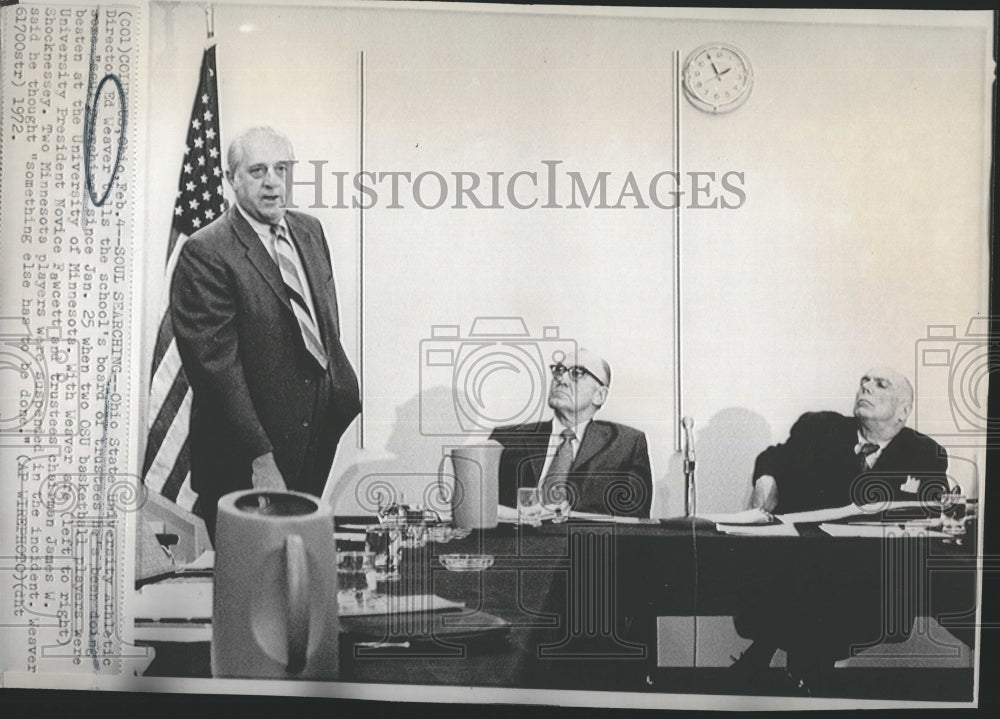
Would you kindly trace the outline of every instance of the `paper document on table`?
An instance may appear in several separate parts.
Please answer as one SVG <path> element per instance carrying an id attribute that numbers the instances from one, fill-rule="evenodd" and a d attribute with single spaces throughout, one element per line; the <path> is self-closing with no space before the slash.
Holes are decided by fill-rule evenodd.
<path id="1" fill-rule="evenodd" d="M 364 605 L 359 605 L 355 602 L 349 601 L 339 603 L 339 615 L 343 617 L 388 614 L 431 612 L 464 609 L 466 605 L 462 602 L 449 600 L 436 595 L 423 594 L 425 595 L 377 595 L 368 600 Z"/>
<path id="2" fill-rule="evenodd" d="M 945 538 L 952 536 L 943 532 L 929 529 L 924 525 L 888 524 L 881 525 L 875 524 L 847 524 L 823 523 L 818 527 L 832 537 L 864 537 L 881 538 L 914 537 Z"/>
<path id="3" fill-rule="evenodd" d="M 863 513 L 857 505 L 852 504 L 842 507 L 813 510 L 777 515 L 777 517 L 780 521 L 791 524 L 796 523 L 814 523 L 834 521 Z"/>
<path id="4" fill-rule="evenodd" d="M 569 516 L 570 521 L 577 520 L 582 520 L 600 522 L 610 522 L 626 524 L 636 524 L 642 521 L 640 517 L 626 516 L 620 516 L 604 514 L 581 512 L 572 511 Z"/>
<path id="5" fill-rule="evenodd" d="M 763 510 L 758 508 L 752 508 L 740 512 L 728 513 L 710 513 L 698 514 L 697 518 L 706 520 L 712 522 L 730 525 L 764 525 L 774 523 L 774 519 Z"/>
<path id="6" fill-rule="evenodd" d="M 799 536 L 799 535 L 793 524 L 778 523 L 774 524 L 762 525 L 742 525 L 716 524 L 717 531 L 728 534 L 740 536 L 758 536 L 762 537 L 775 536 Z"/>
<path id="7" fill-rule="evenodd" d="M 502 505 L 498 505 L 497 511 L 498 521 L 504 523 L 519 523 L 519 513 L 517 509 Z M 555 516 L 554 512 L 546 511 L 542 511 L 532 515 L 540 520 L 547 520 L 551 519 Z"/>
<path id="8" fill-rule="evenodd" d="M 871 503 L 863 505 L 851 504 L 842 507 L 822 509 L 779 515 L 776 516 L 781 521 L 789 523 L 811 523 L 830 522 L 850 517 L 866 515 L 875 515 L 888 510 L 923 508 L 926 504 L 919 501 L 896 501 L 885 503 Z"/>
<path id="9" fill-rule="evenodd" d="M 858 506 L 855 504 L 858 513 L 871 515 L 886 511 L 905 509 L 926 509 L 928 505 L 927 501 L 910 500 L 906 501 L 893 501 L 888 503 L 880 502 L 876 502 Z"/>
<path id="10" fill-rule="evenodd" d="M 179 573 L 188 572 L 201 571 L 214 569 L 215 553 L 213 550 L 207 550 L 194 560 L 178 569 Z"/>
<path id="11" fill-rule="evenodd" d="M 643 522 L 642 517 L 620 516 L 596 513 L 569 511 L 569 521 L 577 520 L 620 523 L 625 524 L 635 524 Z M 520 523 L 517 509 L 512 508 L 502 505 L 498 505 L 498 522 L 516 524 Z M 556 516 L 554 512 L 545 511 L 540 514 L 532 515 L 543 521 L 549 521 Z"/>
<path id="12" fill-rule="evenodd" d="M 191 621 L 210 621 L 213 613 L 213 580 L 204 578 L 175 578 L 146 585 L 136 591 L 133 607 L 136 621 L 144 620 L 186 622 Z"/>

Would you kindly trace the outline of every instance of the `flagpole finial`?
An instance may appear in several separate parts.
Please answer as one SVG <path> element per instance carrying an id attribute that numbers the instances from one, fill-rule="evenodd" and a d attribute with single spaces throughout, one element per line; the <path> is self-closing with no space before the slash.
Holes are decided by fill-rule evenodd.
<path id="1" fill-rule="evenodd" d="M 207 36 L 210 39 L 214 38 L 214 5 L 205 5 L 206 24 Z"/>

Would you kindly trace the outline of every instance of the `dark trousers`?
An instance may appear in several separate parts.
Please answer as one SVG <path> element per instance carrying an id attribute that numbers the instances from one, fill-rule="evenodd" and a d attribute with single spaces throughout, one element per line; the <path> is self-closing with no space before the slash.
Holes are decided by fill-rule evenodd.
<path id="1" fill-rule="evenodd" d="M 332 383 L 328 373 L 318 377 L 319 389 L 313 412 L 312 426 L 317 429 L 312 436 L 302 458 L 301 468 L 296 478 L 284 477 L 288 490 L 300 491 L 317 497 L 321 495 L 328 476 L 340 437 L 355 416 L 350 413 L 350 418 L 335 416 L 331 424 L 329 416 L 332 388 Z M 214 547 L 218 502 L 221 496 L 205 492 L 199 494 L 192 511 L 204 521 L 209 536 Z M 244 489 L 251 489 L 252 477 L 248 477 L 248 483 Z"/>

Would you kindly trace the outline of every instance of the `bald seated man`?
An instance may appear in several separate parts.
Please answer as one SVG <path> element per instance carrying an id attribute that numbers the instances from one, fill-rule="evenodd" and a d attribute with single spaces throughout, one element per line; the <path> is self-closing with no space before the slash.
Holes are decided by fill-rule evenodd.
<path id="1" fill-rule="evenodd" d="M 793 425 L 787 442 L 767 448 L 756 460 L 751 505 L 769 512 L 786 513 L 890 501 L 932 502 L 947 489 L 947 452 L 933 440 L 904 426 L 913 406 L 913 389 L 906 377 L 892 368 L 876 367 L 862 375 L 851 418 L 835 412 L 806 413 Z M 787 651 L 787 675 L 791 677 L 797 693 L 827 694 L 835 661 L 850 655 L 853 646 L 866 646 L 888 636 L 902 642 L 909 634 L 913 619 L 913 602 L 895 616 L 887 618 L 880 603 L 864 593 L 856 597 L 850 590 L 850 579 L 827 566 L 795 567 L 776 565 L 774 576 L 759 577 L 759 587 L 745 587 L 741 595 L 746 607 L 733 616 L 737 633 L 753 641 L 732 666 L 738 673 L 756 685 L 779 647 Z M 891 632 L 887 627 L 890 619 L 896 620 Z"/>
<path id="2" fill-rule="evenodd" d="M 946 475 L 948 460 L 946 451 L 933 440 L 904 426 L 913 406 L 913 387 L 904 375 L 890 367 L 876 367 L 865 373 L 857 390 L 852 418 L 833 412 L 806 413 L 794 424 L 787 442 L 767 448 L 756 460 L 751 506 L 770 512 L 786 513 L 886 501 L 930 501 L 948 488 Z"/>
<path id="3" fill-rule="evenodd" d="M 595 415 L 607 401 L 611 385 L 611 369 L 607 361 L 589 350 L 581 348 L 573 356 L 561 357 L 550 366 L 552 379 L 548 395 L 548 406 L 553 412 L 553 418 L 544 422 L 496 428 L 490 437 L 504 445 L 500 463 L 499 503 L 515 508 L 518 487 L 536 487 L 542 490 L 545 505 L 568 505 L 572 511 L 628 516 L 648 517 L 652 498 L 652 478 L 646 438 L 643 432 L 621 424 L 594 419 Z"/>

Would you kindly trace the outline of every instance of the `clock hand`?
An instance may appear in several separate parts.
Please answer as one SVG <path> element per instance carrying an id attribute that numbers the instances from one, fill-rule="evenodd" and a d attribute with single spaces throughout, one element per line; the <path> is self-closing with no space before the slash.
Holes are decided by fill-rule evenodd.
<path id="1" fill-rule="evenodd" d="M 714 62 L 710 62 L 710 64 L 717 78 L 720 74 Z"/>
<path id="2" fill-rule="evenodd" d="M 722 73 L 717 73 L 717 76 L 721 78 L 721 76 L 729 72 L 732 68 L 733 67 L 729 67 L 721 72 Z"/>

